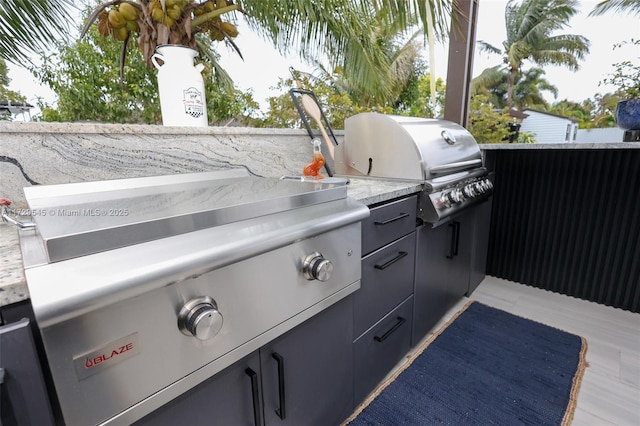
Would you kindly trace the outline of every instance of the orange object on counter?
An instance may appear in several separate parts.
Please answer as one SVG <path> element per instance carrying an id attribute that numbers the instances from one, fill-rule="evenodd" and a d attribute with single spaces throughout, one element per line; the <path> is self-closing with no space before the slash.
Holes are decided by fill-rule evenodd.
<path id="1" fill-rule="evenodd" d="M 321 141 L 318 139 L 314 139 L 313 142 L 314 145 L 313 150 L 313 161 L 307 165 L 303 169 L 303 176 L 311 176 L 320 179 L 325 178 L 320 173 L 321 168 L 325 165 L 325 159 L 320 149 L 321 145 Z"/>

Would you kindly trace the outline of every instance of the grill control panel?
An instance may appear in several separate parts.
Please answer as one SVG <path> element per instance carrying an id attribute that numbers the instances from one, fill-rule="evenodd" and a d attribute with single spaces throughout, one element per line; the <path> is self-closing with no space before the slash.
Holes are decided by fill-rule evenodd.
<path id="1" fill-rule="evenodd" d="M 435 201 L 435 205 L 438 210 L 444 210 L 463 203 L 468 200 L 483 198 L 485 198 L 493 193 L 493 185 L 489 178 L 480 178 L 469 181 L 464 181 L 453 187 L 444 190 Z"/>

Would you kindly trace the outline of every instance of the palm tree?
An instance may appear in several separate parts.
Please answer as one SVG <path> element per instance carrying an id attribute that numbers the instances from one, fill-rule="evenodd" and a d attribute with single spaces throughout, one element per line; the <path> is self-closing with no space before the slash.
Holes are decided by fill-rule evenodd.
<path id="1" fill-rule="evenodd" d="M 410 81 L 417 80 L 419 72 L 425 72 L 426 66 L 421 59 L 419 44 L 416 39 L 421 34 L 418 30 L 409 39 L 403 42 L 399 30 L 386 27 L 377 22 L 371 22 L 372 36 L 375 40 L 375 44 L 380 48 L 380 53 L 378 70 L 373 77 L 376 86 L 385 84 L 385 87 L 374 91 L 355 73 L 351 72 L 354 66 L 345 58 L 344 62 L 338 66 L 338 72 L 330 73 L 324 72 L 325 77 L 332 82 L 338 91 L 345 93 L 358 105 L 368 108 L 384 105 L 390 105 L 399 99 L 400 95 L 407 87 Z M 319 68 L 324 69 L 320 64 Z"/>
<path id="2" fill-rule="evenodd" d="M 557 97 L 558 89 L 544 78 L 545 73 L 543 69 L 539 68 L 533 68 L 516 74 L 512 91 L 513 99 L 513 105 L 521 110 L 527 108 L 537 106 L 545 108 L 547 103 L 542 94 L 543 90 L 550 92 Z M 503 67 L 495 66 L 484 70 L 480 75 L 473 79 L 472 84 L 472 95 L 476 95 L 481 94 L 487 96 L 488 101 L 496 108 L 502 109 L 507 106 L 507 98 L 509 75 L 509 71 Z"/>
<path id="3" fill-rule="evenodd" d="M 546 107 L 548 104 L 541 92 L 546 91 L 552 93 L 555 99 L 558 94 L 558 89 L 544 78 L 545 73 L 543 69 L 539 68 L 531 68 L 521 74 L 514 87 L 514 103 L 520 110 L 532 107 Z"/>
<path id="4" fill-rule="evenodd" d="M 29 53 L 46 48 L 58 38 L 68 33 L 68 24 L 70 20 L 69 10 L 75 7 L 73 1 L 69 0 L 2 0 L 0 4 L 0 58 L 9 62 L 22 63 L 29 60 Z"/>
<path id="5" fill-rule="evenodd" d="M 222 13 L 226 21 L 231 12 L 236 10 L 246 14 L 249 24 L 255 31 L 271 41 L 282 53 L 289 53 L 295 49 L 300 56 L 310 62 L 317 62 L 321 57 L 330 59 L 331 67 L 340 66 L 353 87 L 367 91 L 372 98 L 388 99 L 394 92 L 394 87 L 405 77 L 398 73 L 397 63 L 403 58 L 391 58 L 388 53 L 394 35 L 400 32 L 406 33 L 422 22 L 432 40 L 447 34 L 447 24 L 453 0 L 373 0 L 316 0 L 312 1 L 244 0 L 239 6 L 230 0 L 182 0 L 164 8 L 158 0 L 110 0 L 99 3 L 81 31 L 81 38 L 95 20 L 102 35 L 115 35 L 118 40 L 122 40 L 121 70 L 131 34 L 136 38 L 148 66 L 152 67 L 151 58 L 157 45 L 169 43 L 186 45 L 197 49 L 216 66 L 215 56 L 211 47 L 211 39 L 226 42 L 241 52 L 232 39 L 238 33 L 232 22 L 221 22 Z M 111 14 L 124 15 L 120 10 L 126 5 L 131 11 L 128 18 L 112 20 Z M 233 33 L 224 30 L 224 25 L 231 25 Z M 209 41 L 200 36 L 209 32 Z"/>
<path id="6" fill-rule="evenodd" d="M 631 14 L 640 15 L 640 0 L 606 0 L 597 4 L 593 11 L 590 12 L 589 16 L 598 16 L 603 14 L 609 11 L 620 12 L 630 12 Z"/>
<path id="7" fill-rule="evenodd" d="M 357 85 L 370 92 L 372 96 L 387 96 L 394 83 L 393 65 L 385 55 L 385 46 L 378 43 L 379 39 L 372 32 L 369 23 L 376 18 L 387 26 L 408 30 L 421 23 L 426 34 L 433 32 L 435 38 L 445 38 L 448 33 L 448 24 L 454 0 L 326 0 L 300 1 L 266 0 L 243 0 L 241 5 L 253 29 L 268 39 L 283 52 L 295 52 L 305 59 L 329 58 L 332 66 L 341 65 Z M 32 48 L 42 47 L 55 39 L 58 32 L 64 31 L 68 17 L 67 10 L 75 3 L 70 0 L 7 0 L 0 3 L 0 56 L 18 62 L 25 58 L 25 52 Z M 108 1 L 114 5 L 120 1 Z M 142 0 L 146 5 L 150 1 Z M 196 0 L 198 4 L 205 0 Z"/>
<path id="8" fill-rule="evenodd" d="M 503 61 L 509 72 L 507 92 L 507 103 L 508 107 L 513 107 L 513 90 L 517 74 L 521 71 L 524 61 L 528 60 L 540 66 L 549 65 L 563 65 L 574 71 L 580 68 L 578 62 L 589 52 L 589 42 L 584 36 L 569 34 L 553 35 L 557 31 L 563 29 L 577 12 L 576 5 L 576 0 L 524 0 L 521 4 L 514 0 L 510 0 L 507 4 L 505 10 L 505 19 L 507 38 L 503 43 L 501 50 L 485 42 L 479 41 L 482 49 L 503 55 Z"/>
<path id="9" fill-rule="evenodd" d="M 432 27 L 436 38 L 444 38 L 448 33 L 448 21 L 451 14 L 453 0 L 324 0 L 302 1 L 262 0 L 245 0 L 241 5 L 253 30 L 272 42 L 283 53 L 297 53 L 304 59 L 314 63 L 326 57 L 331 61 L 330 68 L 340 67 L 350 86 L 374 98 L 387 99 L 392 95 L 403 75 L 397 73 L 397 66 L 410 50 L 396 50 L 401 56 L 390 55 L 390 50 L 395 50 L 392 36 L 413 29 L 419 24 L 424 28 L 424 35 Z"/>

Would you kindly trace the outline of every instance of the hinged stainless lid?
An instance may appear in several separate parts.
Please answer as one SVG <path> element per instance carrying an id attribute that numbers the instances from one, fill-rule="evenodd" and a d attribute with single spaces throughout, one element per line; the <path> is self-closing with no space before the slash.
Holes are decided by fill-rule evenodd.
<path id="1" fill-rule="evenodd" d="M 479 146 L 471 134 L 463 127 L 450 121 L 411 117 L 398 116 L 375 113 L 361 113 L 348 118 L 345 122 L 345 140 L 336 150 L 335 168 L 337 174 L 356 175 L 424 182 L 440 176 L 472 169 L 483 166 Z"/>
<path id="2" fill-rule="evenodd" d="M 224 171 L 70 184 L 25 187 L 25 195 L 49 262 L 59 261 L 222 225 L 312 205 L 346 198 L 346 186 L 312 182 L 253 177 L 243 170 Z"/>

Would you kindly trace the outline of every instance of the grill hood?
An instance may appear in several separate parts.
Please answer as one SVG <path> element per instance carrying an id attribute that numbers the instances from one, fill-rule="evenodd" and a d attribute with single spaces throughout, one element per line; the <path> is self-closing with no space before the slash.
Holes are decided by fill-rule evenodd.
<path id="1" fill-rule="evenodd" d="M 479 147 L 472 135 L 464 128 L 455 123 L 441 120 L 387 115 L 375 113 L 363 113 L 348 118 L 345 122 L 345 142 L 340 146 L 336 155 L 336 170 L 337 174 L 355 175 L 422 182 L 450 174 L 481 167 L 482 161 Z"/>
<path id="2" fill-rule="evenodd" d="M 336 174 L 358 177 L 418 182 L 423 184 L 423 189 L 419 194 L 417 217 L 425 222 L 437 223 L 474 204 L 487 199 L 491 195 L 493 186 L 484 167 L 479 146 L 471 134 L 464 128 L 456 123 L 440 120 L 369 113 L 363 113 L 348 118 L 345 122 L 345 140 L 336 148 L 335 155 Z"/>

